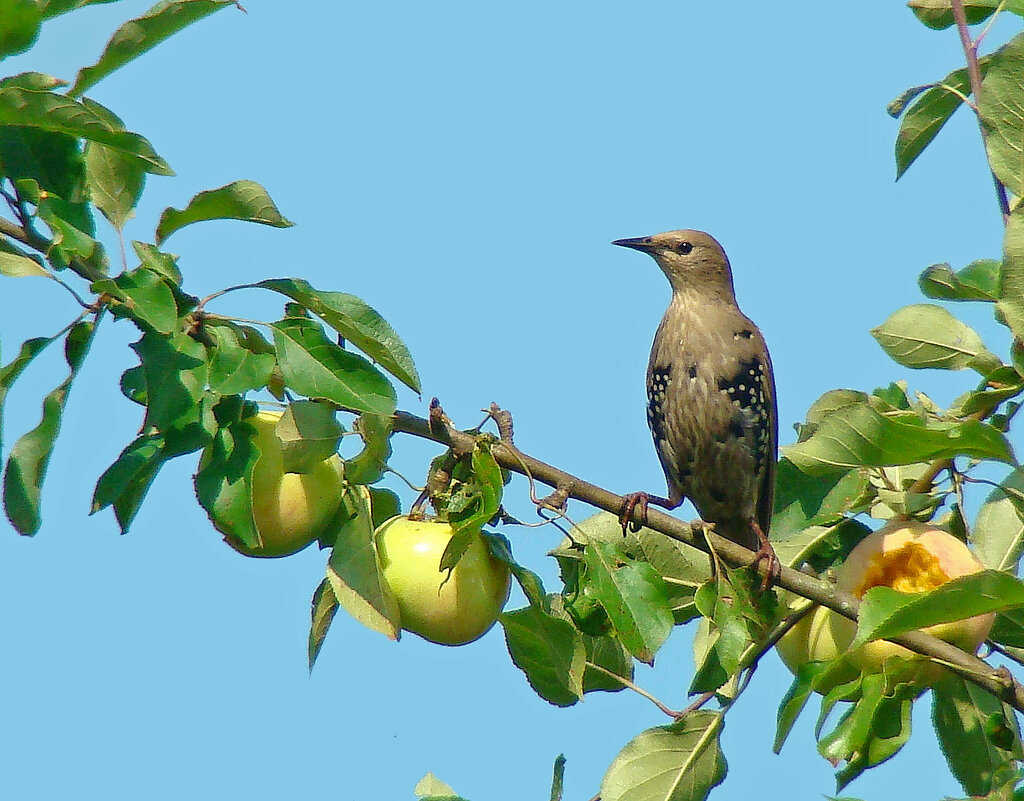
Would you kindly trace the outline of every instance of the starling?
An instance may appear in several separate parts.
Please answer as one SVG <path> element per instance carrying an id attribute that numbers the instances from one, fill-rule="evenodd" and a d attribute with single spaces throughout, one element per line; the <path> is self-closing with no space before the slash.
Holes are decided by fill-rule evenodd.
<path id="1" fill-rule="evenodd" d="M 693 230 L 677 230 L 650 236 L 618 240 L 612 243 L 651 254 L 672 285 L 672 298 L 654 339 L 647 371 L 647 419 L 668 485 L 667 499 L 641 492 L 629 495 L 621 513 L 624 526 L 633 519 L 635 507 L 642 525 L 648 502 L 674 510 L 688 497 L 706 523 L 713 523 L 715 532 L 758 553 L 755 563 L 768 559 L 768 576 L 778 571 L 778 562 L 767 538 L 772 513 L 778 432 L 774 381 L 769 353 L 760 330 L 738 309 L 729 262 L 720 244 L 707 233 Z"/>

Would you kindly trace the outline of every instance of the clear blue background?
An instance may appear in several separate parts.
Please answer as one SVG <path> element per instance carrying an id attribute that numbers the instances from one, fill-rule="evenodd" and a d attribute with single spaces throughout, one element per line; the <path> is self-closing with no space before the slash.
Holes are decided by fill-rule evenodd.
<path id="1" fill-rule="evenodd" d="M 608 241 L 680 227 L 705 228 L 721 240 L 732 258 L 740 304 L 765 332 L 776 365 L 783 444 L 813 399 L 835 386 L 869 389 L 903 377 L 944 404 L 975 381 L 970 375 L 911 373 L 889 361 L 867 332 L 900 305 L 919 301 L 916 274 L 929 263 L 999 256 L 1001 227 L 974 120 L 962 110 L 903 181 L 893 183 L 896 127 L 884 105 L 908 86 L 933 81 L 962 64 L 955 32 L 930 33 L 899 2 L 752 4 L 633 2 L 278 3 L 248 0 L 248 15 L 228 9 L 193 27 L 98 85 L 89 93 L 150 139 L 178 176 L 153 180 L 127 236 L 150 241 L 160 209 L 237 178 L 261 181 L 296 227 L 284 231 L 228 222 L 189 227 L 169 240 L 194 295 L 265 277 L 302 276 L 321 288 L 357 293 L 389 318 L 413 350 L 425 385 L 422 400 L 405 391 L 400 406 L 421 414 L 434 394 L 458 424 L 472 426 L 491 400 L 513 411 L 523 450 L 615 491 L 664 488 L 645 424 L 643 385 L 648 346 L 669 295 L 655 264 Z M 473 801 L 546 799 L 554 757 L 567 755 L 566 799 L 590 799 L 613 756 L 635 734 L 666 719 L 635 693 L 594 694 L 572 709 L 557 710 L 535 696 L 508 658 L 500 628 L 466 648 L 448 650 L 408 636 L 396 645 L 339 614 L 311 677 L 305 655 L 310 596 L 323 574 L 325 555 L 312 549 L 287 560 L 246 560 L 224 545 L 192 498 L 193 456 L 165 467 L 128 535 L 121 538 L 109 512 L 86 517 L 93 482 L 137 431 L 141 414 L 117 390 L 117 376 L 133 363 L 131 326 L 109 321 L 73 391 L 44 491 L 44 529 L 29 540 L 0 523 L 0 798 L 411 798 L 415 782 L 429 769 Z M 791 678 L 773 654 L 727 720 L 723 743 L 731 771 L 717 798 L 809 799 L 834 790 L 831 767 L 814 752 L 810 711 L 778 758 L 770 754 L 776 707 Z M 49 22 L 36 50 L 5 62 L 4 74 L 33 68 L 67 78 L 95 59 L 119 22 L 146 11 L 148 3 L 121 0 Z M 915 713 L 916 736 L 898 757 L 854 783 L 845 793 L 878 801 L 960 794 L 930 733 L 925 701 Z M 77 312 L 69 296 L 49 281 L 0 281 L 0 338 L 6 363 L 23 338 L 56 332 Z M 38 421 L 40 397 L 64 377 L 57 350 L 36 362 L 7 401 L 6 445 Z M 692 673 L 691 628 L 679 630 L 638 682 L 678 709 Z M 554 563 L 544 555 L 562 536 L 546 529 L 505 529 L 520 559 L 555 584 Z M 280 300 L 251 291 L 216 301 L 214 311 L 270 320 Z M 394 465 L 419 483 L 436 447 L 398 437 Z M 982 310 L 962 310 L 999 353 L 1007 342 Z M 516 480 L 506 496 L 513 513 L 532 518 L 525 483 Z"/>

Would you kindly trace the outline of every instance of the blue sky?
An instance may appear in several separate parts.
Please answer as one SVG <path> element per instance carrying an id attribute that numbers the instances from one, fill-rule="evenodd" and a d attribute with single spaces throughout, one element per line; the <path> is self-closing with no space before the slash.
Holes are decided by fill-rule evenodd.
<path id="1" fill-rule="evenodd" d="M 195 192 L 245 177 L 261 182 L 297 227 L 284 231 L 226 222 L 189 227 L 169 240 L 194 295 L 267 277 L 302 276 L 317 287 L 357 293 L 387 317 L 411 347 L 425 385 L 422 400 L 404 390 L 400 406 L 421 414 L 434 394 L 457 423 L 469 427 L 492 400 L 513 411 L 521 449 L 615 491 L 664 488 L 644 417 L 644 372 L 650 341 L 668 298 L 668 286 L 653 262 L 609 245 L 610 240 L 687 226 L 710 231 L 731 255 L 740 304 L 766 334 L 775 364 L 783 444 L 814 398 L 834 387 L 869 389 L 903 377 L 944 404 L 974 383 L 971 375 L 912 373 L 890 362 L 867 332 L 901 305 L 920 301 L 916 274 L 930 263 L 999 256 L 1001 226 L 975 123 L 962 110 L 898 185 L 891 151 L 897 128 L 884 106 L 906 87 L 939 79 L 961 64 L 955 32 L 928 32 L 900 2 L 869 4 L 858 14 L 845 4 L 619 3 L 277 3 L 248 0 L 247 13 L 220 11 L 98 85 L 90 93 L 151 141 L 178 176 L 152 179 L 128 237 L 149 240 L 162 207 L 182 207 Z M 615 753 L 641 729 L 666 722 L 649 702 L 629 693 L 597 694 L 564 711 L 537 698 L 508 658 L 500 629 L 464 649 L 442 648 L 408 636 L 396 645 L 339 614 L 311 678 L 304 658 L 310 599 L 326 557 L 312 549 L 285 560 L 247 560 L 223 545 L 192 497 L 193 456 L 165 467 L 128 536 L 120 537 L 109 513 L 86 517 L 94 480 L 138 430 L 140 412 L 117 392 L 117 376 L 133 363 L 128 323 L 108 323 L 73 391 L 44 494 L 44 527 L 30 540 L 0 523 L 0 677 L 6 690 L 0 714 L 0 796 L 14 798 L 411 798 L 414 784 L 429 769 L 473 801 L 547 798 L 552 760 L 567 755 L 566 799 L 590 799 Z M 723 742 L 731 773 L 716 797 L 812 798 L 834 790 L 831 767 L 814 752 L 809 714 L 777 758 L 770 753 L 776 707 L 791 677 L 772 655 L 726 723 Z M 4 74 L 33 68 L 67 78 L 97 57 L 113 29 L 149 4 L 120 0 L 48 23 L 35 51 L 6 61 Z M 917 709 L 915 738 L 897 758 L 854 783 L 847 793 L 875 801 L 959 793 L 930 734 L 925 703 Z M 76 312 L 68 296 L 46 281 L 5 279 L 0 290 L 0 361 L 8 361 L 23 338 L 56 332 Z M 680 629 L 637 682 L 679 708 L 692 671 L 690 628 Z M 7 401 L 6 443 L 37 423 L 40 397 L 63 378 L 57 353 L 39 359 Z M 544 555 L 562 536 L 548 529 L 506 530 L 518 558 L 554 585 L 555 565 Z M 254 291 L 219 300 L 211 309 L 263 320 L 276 312 L 279 300 Z M 420 482 L 436 447 L 405 438 L 395 442 L 395 467 Z M 959 310 L 1000 354 L 1007 341 L 986 310 Z M 532 517 L 525 484 L 514 481 L 505 500 L 519 517 Z"/>

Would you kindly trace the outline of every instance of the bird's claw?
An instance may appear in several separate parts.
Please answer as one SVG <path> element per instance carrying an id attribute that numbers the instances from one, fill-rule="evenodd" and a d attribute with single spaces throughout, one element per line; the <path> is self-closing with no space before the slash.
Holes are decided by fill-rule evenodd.
<path id="1" fill-rule="evenodd" d="M 767 562 L 763 576 L 761 586 L 762 592 L 766 591 L 779 577 L 781 573 L 781 564 L 770 542 L 760 526 L 756 521 L 751 521 L 751 525 L 758 538 L 760 545 L 750 565 L 753 569 L 757 570 L 761 562 Z"/>
<path id="2" fill-rule="evenodd" d="M 646 525 L 648 508 L 650 498 L 647 493 L 641 491 L 625 495 L 619 516 L 619 520 L 624 536 L 630 531 L 636 533 Z"/>

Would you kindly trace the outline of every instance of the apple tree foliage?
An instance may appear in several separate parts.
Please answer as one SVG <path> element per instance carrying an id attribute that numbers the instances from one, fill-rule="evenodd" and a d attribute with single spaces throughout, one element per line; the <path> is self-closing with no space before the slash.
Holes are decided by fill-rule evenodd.
<path id="1" fill-rule="evenodd" d="M 330 552 L 323 581 L 314 591 L 308 653 L 311 667 L 339 608 L 394 640 L 402 628 L 375 554 L 374 528 L 400 510 L 397 496 L 376 486 L 388 468 L 396 419 L 395 381 L 422 391 L 410 352 L 390 324 L 358 297 L 291 277 L 258 281 L 200 298 L 188 292 L 187 266 L 168 250 L 168 238 L 187 225 L 228 218 L 284 228 L 291 225 L 259 183 L 244 179 L 199 193 L 181 209 L 165 208 L 149 237 L 111 258 L 96 227 L 109 224 L 120 238 L 151 175 L 173 175 L 150 141 L 86 94 L 94 85 L 185 27 L 237 4 L 228 0 L 167 0 L 116 30 L 100 57 L 69 81 L 32 71 L 0 78 L 0 287 L 16 294 L 19 278 L 43 277 L 73 296 L 81 310 L 50 336 L 28 339 L 0 360 L 0 403 L 34 358 L 50 346 L 62 347 L 68 371 L 43 399 L 39 425 L 3 447 L 3 506 L 18 533 L 32 536 L 41 529 L 43 482 L 71 387 L 106 319 L 126 320 L 139 331 L 119 387 L 140 408 L 141 432 L 97 479 L 91 511 L 111 508 L 121 530 L 127 532 L 156 475 L 169 460 L 204 450 L 195 495 L 222 532 L 253 548 L 261 541 L 252 513 L 252 473 L 259 452 L 249 420 L 260 400 L 288 408 L 278 427 L 291 472 L 304 472 L 335 449 L 347 426 L 364 444 L 346 463 L 343 502 L 319 545 Z M 926 625 L 996 610 L 999 614 L 985 653 L 1015 672 L 1024 661 L 1024 585 L 1016 578 L 1024 544 L 1024 482 L 1008 437 L 1024 396 L 1024 204 L 1024 32 L 978 53 L 979 36 L 998 15 L 1024 16 L 1021 0 L 910 0 L 910 9 L 925 26 L 961 32 L 965 65 L 899 96 L 888 109 L 899 122 L 895 153 L 898 178 L 914 163 L 961 105 L 978 119 L 1005 224 L 1002 259 L 928 266 L 918 280 L 925 302 L 895 310 L 871 332 L 882 348 L 903 368 L 953 370 L 976 376 L 948 409 L 899 381 L 869 392 L 846 389 L 828 391 L 810 407 L 795 444 L 782 449 L 772 534 L 782 563 L 823 573 L 845 556 L 877 519 L 929 520 L 971 543 L 988 570 L 926 594 L 870 592 L 862 605 L 858 640 L 893 637 Z M 561 570 L 561 586 L 554 591 L 514 560 L 507 539 L 491 535 L 493 553 L 508 562 L 529 603 L 500 617 L 511 658 L 541 699 L 560 707 L 578 703 L 586 693 L 631 690 L 635 660 L 650 664 L 676 625 L 696 625 L 693 705 L 658 725 L 627 742 L 600 782 L 603 801 L 702 800 L 723 780 L 728 766 L 718 740 L 729 710 L 748 686 L 760 658 L 809 605 L 780 591 L 762 592 L 753 572 L 721 563 L 712 571 L 704 554 L 648 528 L 624 534 L 612 514 L 600 513 L 575 525 L 553 555 Z M 1024 796 L 1023 750 L 1015 705 L 952 674 L 931 690 L 934 729 L 952 772 L 971 798 L 1009 799 Z M 862 675 L 823 694 L 817 728 L 819 753 L 836 766 L 839 791 L 862 772 L 894 756 L 910 737 L 910 711 L 922 690 L 882 674 Z M 509 521 L 500 503 L 509 477 L 491 454 L 497 438 L 476 428 L 473 448 L 444 453 L 427 469 L 429 501 L 457 529 L 444 561 L 453 566 L 479 526 Z M 104 0 L 0 0 L 0 59 L 31 49 L 45 21 Z M 259 325 L 211 312 L 208 303 L 225 292 L 271 292 L 282 299 L 281 319 Z M 779 704 L 777 750 L 822 678 L 838 664 L 810 662 L 802 669 Z M 962 303 L 988 304 L 1013 341 L 1009 353 L 998 355 L 954 313 Z M 423 798 L 457 798 L 452 788 L 428 774 L 415 790 Z M 972 521 L 964 511 L 965 494 L 988 493 Z M 556 762 L 551 798 L 560 798 L 564 759 Z M 995 465 L 1006 477 L 998 483 L 976 477 Z"/>

